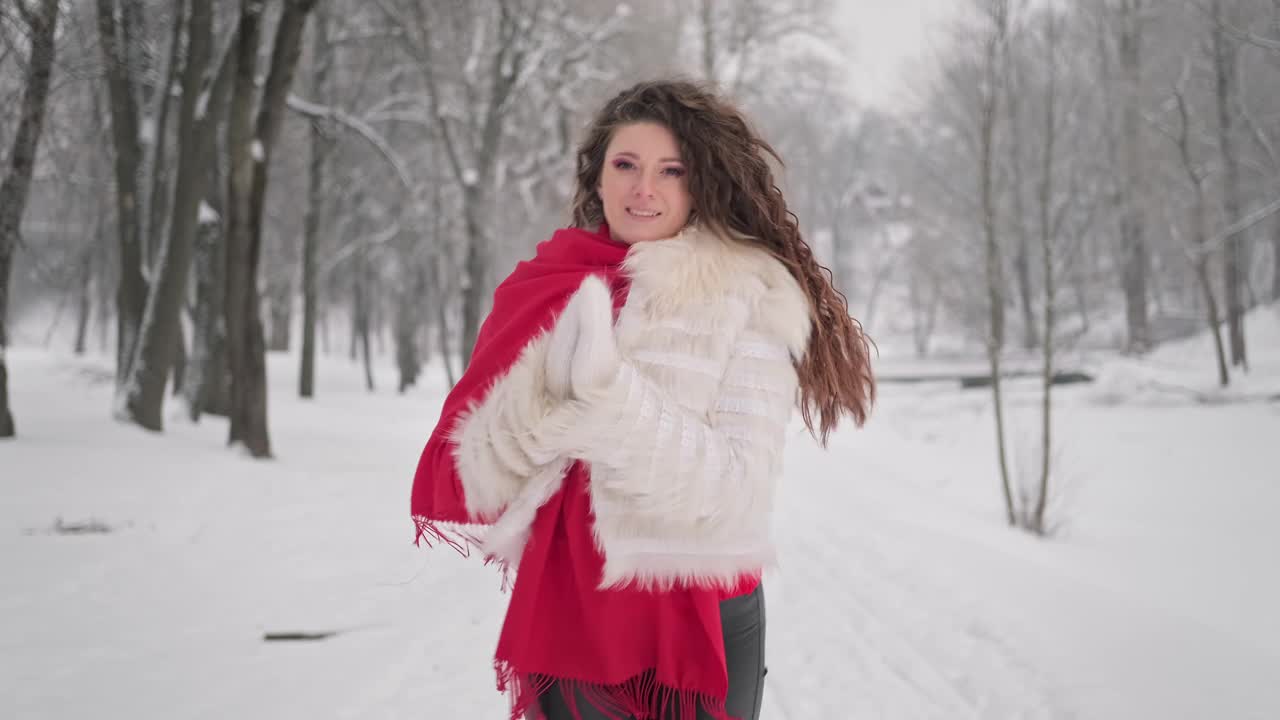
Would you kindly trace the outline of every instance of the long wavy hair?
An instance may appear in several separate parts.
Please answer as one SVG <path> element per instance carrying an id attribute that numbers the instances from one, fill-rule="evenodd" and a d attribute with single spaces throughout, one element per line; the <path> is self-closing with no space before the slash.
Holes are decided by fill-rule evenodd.
<path id="1" fill-rule="evenodd" d="M 800 233 L 796 216 L 790 212 L 769 164 L 770 157 L 782 164 L 779 154 L 753 130 L 742 113 L 707 87 L 685 80 L 661 80 L 639 83 L 610 99 L 593 120 L 577 154 L 577 184 L 572 210 L 574 227 L 595 228 L 605 220 L 602 201 L 597 192 L 609 142 L 617 128 L 645 121 L 666 127 L 676 138 L 687 173 L 694 215 L 699 223 L 728 237 L 763 247 L 787 267 L 808 297 L 812 323 L 810 341 L 804 356 L 795 361 L 800 387 L 798 403 L 807 428 L 824 444 L 844 413 L 850 415 L 860 427 L 865 421 L 875 398 L 875 383 L 870 364 L 870 343 L 860 324 L 850 316 L 846 299 L 833 287 L 830 271 L 818 263 Z"/>

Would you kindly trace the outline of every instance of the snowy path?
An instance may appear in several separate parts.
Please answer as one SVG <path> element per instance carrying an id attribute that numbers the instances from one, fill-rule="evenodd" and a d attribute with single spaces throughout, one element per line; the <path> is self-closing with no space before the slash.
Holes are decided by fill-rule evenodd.
<path id="1" fill-rule="evenodd" d="M 786 601 L 773 620 L 772 647 L 801 668 L 817 663 L 830 667 L 830 673 L 779 673 L 770 677 L 770 690 L 779 702 L 780 717 L 804 718 L 844 711 L 848 717 L 1036 717 L 1048 705 L 1043 682 L 1025 662 L 976 623 L 965 606 L 956 606 L 937 585 L 931 565 L 911 566 L 876 507 L 859 498 L 857 485 L 835 477 L 793 478 L 784 509 L 783 550 L 795 565 L 782 580 Z M 804 622 L 824 636 L 824 646 L 806 648 L 786 626 Z M 897 474 L 873 463 L 860 462 L 857 474 L 893 481 Z M 831 674 L 848 679 L 834 694 L 828 685 Z M 985 677 L 1007 679 L 993 686 L 984 686 Z M 834 502 L 812 502 L 830 492 Z"/>
<path id="2" fill-rule="evenodd" d="M 110 394 L 99 365 L 18 350 L 11 357 L 22 440 L 0 447 L 0 556 L 0 718 L 500 718 L 505 702 L 494 692 L 490 660 L 505 602 L 493 571 L 447 552 L 415 549 L 404 514 L 410 473 L 439 403 L 438 386 L 408 397 L 364 393 L 354 368 L 325 367 L 319 400 L 307 405 L 291 397 L 292 359 L 272 357 L 275 463 L 253 463 L 226 451 L 219 421 L 193 427 L 175 419 L 166 435 L 154 436 L 104 420 Z M 795 429 L 777 523 L 783 572 L 767 579 L 769 674 L 764 717 L 773 720 L 824 718 L 1270 718 L 1280 716 L 1280 624 L 1266 610 L 1280 604 L 1280 585 L 1270 567 L 1278 534 L 1267 521 L 1280 495 L 1264 468 L 1280 466 L 1280 407 L 1162 409 L 1163 425 L 1128 410 L 1079 404 L 1065 416 L 1077 439 L 1088 432 L 1108 462 L 1089 466 L 1091 511 L 1074 534 L 1047 544 L 1002 528 L 987 454 L 988 423 L 978 396 L 917 388 L 885 396 L 879 416 L 866 431 L 838 433 L 825 453 Z M 1163 465 L 1151 451 L 1162 444 L 1210 443 L 1205 455 L 1231 454 L 1234 462 L 1208 490 L 1187 458 L 1170 451 Z M 48 532 L 57 516 L 69 522 L 94 517 L 117 528 L 106 535 L 64 536 Z M 341 631 L 322 642 L 263 643 L 264 631 Z M 1151 504 L 1148 483 L 1157 483 L 1173 505 L 1150 511 L 1136 528 L 1123 522 Z M 1224 491 L 1249 505 L 1214 502 Z M 1134 465 L 1149 468 L 1151 476 L 1131 477 Z"/>

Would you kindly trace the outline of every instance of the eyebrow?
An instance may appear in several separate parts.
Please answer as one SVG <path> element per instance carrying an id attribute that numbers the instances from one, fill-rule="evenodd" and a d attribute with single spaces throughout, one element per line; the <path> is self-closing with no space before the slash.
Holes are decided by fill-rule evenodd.
<path id="1" fill-rule="evenodd" d="M 620 157 L 624 156 L 632 158 L 639 159 L 639 156 L 635 153 L 628 151 L 622 151 L 615 154 L 615 157 Z M 667 157 L 665 158 L 660 158 L 657 162 L 670 162 L 683 163 L 683 160 L 677 157 Z"/>

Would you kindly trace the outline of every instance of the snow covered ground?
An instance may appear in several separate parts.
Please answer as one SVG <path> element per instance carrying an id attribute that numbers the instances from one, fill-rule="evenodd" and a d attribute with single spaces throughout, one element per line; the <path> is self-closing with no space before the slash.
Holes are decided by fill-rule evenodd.
<path id="1" fill-rule="evenodd" d="M 1096 358 L 1097 384 L 1059 388 L 1055 463 L 1065 513 L 1058 537 L 1041 541 L 1004 527 L 988 394 L 941 383 L 884 386 L 878 411 L 865 430 L 842 429 L 824 452 L 795 425 L 777 522 L 783 567 L 767 580 L 769 667 L 765 719 L 831 718 L 1280 718 L 1280 400 L 1280 330 L 1280 308 L 1270 307 L 1249 318 L 1253 373 L 1226 393 L 1216 391 L 1203 337 L 1162 348 L 1144 361 Z M 318 400 L 295 399 L 296 360 L 270 357 L 272 430 L 276 461 L 258 463 L 224 449 L 224 421 L 184 422 L 173 405 L 165 434 L 151 434 L 108 420 L 112 372 L 108 361 L 19 347 L 9 354 L 11 389 L 21 437 L 0 446 L 0 718 L 501 718 L 506 704 L 494 690 L 490 660 L 505 602 L 495 571 L 447 551 L 415 549 L 406 509 L 411 474 L 445 391 L 442 374 L 434 369 L 411 395 L 395 396 L 391 369 L 383 367 L 377 394 L 364 392 L 362 373 L 341 357 L 322 358 Z M 1011 388 L 1012 453 L 1031 464 L 1038 435 L 1034 385 L 1020 381 Z M 311 642 L 263 642 L 274 632 L 337 633 Z M 94 522 L 110 532 L 64 532 Z"/>

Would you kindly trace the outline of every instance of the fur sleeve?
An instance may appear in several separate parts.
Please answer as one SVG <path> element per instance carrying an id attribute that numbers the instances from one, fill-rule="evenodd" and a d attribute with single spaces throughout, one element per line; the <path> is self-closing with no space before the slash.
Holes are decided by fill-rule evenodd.
<path id="1" fill-rule="evenodd" d="M 801 325 L 800 329 L 779 327 L 777 309 L 782 298 L 765 294 L 747 327 L 736 340 L 713 408 L 706 415 L 691 413 L 623 357 L 610 382 L 571 402 L 572 414 L 560 414 L 556 432 L 570 455 L 593 463 L 592 491 L 610 494 L 636 512 L 669 521 L 692 523 L 737 523 L 757 516 L 771 506 L 774 486 L 781 472 L 786 430 L 796 399 L 798 381 L 792 359 L 793 350 L 807 339 L 807 313 L 790 317 Z M 601 465 L 608 472 L 594 472 Z"/>
<path id="2" fill-rule="evenodd" d="M 530 341 L 509 371 L 498 379 L 480 401 L 460 416 L 451 435 L 454 446 L 454 457 L 468 512 L 473 517 L 491 521 L 519 494 L 526 480 L 555 458 L 540 437 L 540 428 L 556 403 L 546 384 L 549 335 L 544 332 Z"/>

